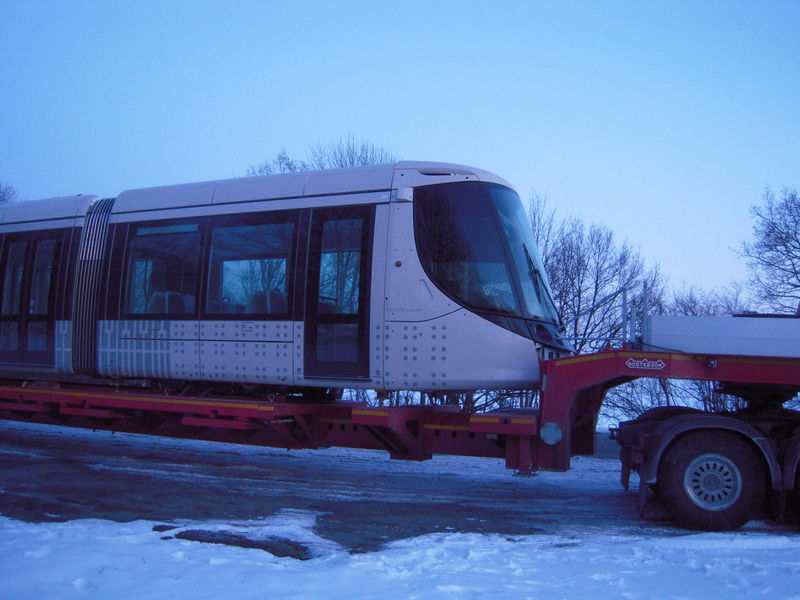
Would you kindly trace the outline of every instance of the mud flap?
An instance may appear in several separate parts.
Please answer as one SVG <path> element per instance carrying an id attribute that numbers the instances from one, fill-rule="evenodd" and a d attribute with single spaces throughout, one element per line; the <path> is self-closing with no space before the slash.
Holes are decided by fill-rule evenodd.
<path id="1" fill-rule="evenodd" d="M 623 462 L 621 466 L 620 481 L 622 487 L 627 491 L 629 488 L 631 468 Z"/>
<path id="2" fill-rule="evenodd" d="M 637 508 L 640 518 L 651 521 L 670 521 L 672 518 L 667 509 L 660 500 L 650 485 L 640 479 L 639 484 L 637 503 Z"/>
<path id="3" fill-rule="evenodd" d="M 649 485 L 640 478 L 637 503 L 637 509 L 641 518 L 646 518 L 647 510 L 654 502 L 653 493 Z"/>

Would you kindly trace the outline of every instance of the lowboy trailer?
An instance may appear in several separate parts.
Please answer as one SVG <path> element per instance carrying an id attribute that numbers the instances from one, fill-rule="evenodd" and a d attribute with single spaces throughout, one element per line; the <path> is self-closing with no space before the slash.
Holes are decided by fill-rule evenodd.
<path id="1" fill-rule="evenodd" d="M 608 389 L 640 377 L 699 379 L 713 382 L 745 400 L 748 408 L 736 413 L 711 415 L 676 407 L 659 408 L 621 426 L 613 433 L 622 446 L 624 484 L 632 470 L 639 472 L 643 501 L 653 490 L 683 526 L 714 529 L 735 528 L 749 519 L 770 491 L 783 502 L 798 486 L 800 418 L 781 407 L 800 390 L 800 318 L 704 318 L 651 317 L 624 329 L 642 333 L 614 350 L 571 357 L 542 261 L 519 195 L 498 175 L 463 165 L 406 161 L 393 164 L 203 182 L 122 191 L 117 197 L 75 196 L 0 206 L 0 418 L 291 448 L 338 446 L 387 450 L 393 458 L 423 460 L 437 453 L 495 457 L 521 473 L 568 469 L 572 455 L 593 453 L 598 412 Z M 439 395 L 474 389 L 528 390 L 540 389 L 540 408 L 474 414 L 443 406 L 382 407 L 332 401 L 341 389 L 424 392 Z M 234 388 L 250 395 L 223 396 Z"/>
<path id="2" fill-rule="evenodd" d="M 504 458 L 506 466 L 526 475 L 539 470 L 566 471 L 573 455 L 593 455 L 598 412 L 608 389 L 641 377 L 705 380 L 746 401 L 748 407 L 738 412 L 712 414 L 677 406 L 655 408 L 611 431 L 621 446 L 622 482 L 627 487 L 631 470 L 639 473 L 641 509 L 649 498 L 658 497 L 679 524 L 688 528 L 716 530 L 737 528 L 750 519 L 769 496 L 775 498 L 781 515 L 788 496 L 800 488 L 800 413 L 782 407 L 800 388 L 800 318 L 691 318 L 649 317 L 641 339 L 617 349 L 542 361 L 539 408 L 470 413 L 446 406 L 375 407 L 347 402 L 294 402 L 286 396 L 254 397 L 161 395 L 131 388 L 6 381 L 0 388 L 0 418 L 119 431 L 297 449 L 335 446 L 386 450 L 394 459 L 425 460 L 436 454 Z"/>

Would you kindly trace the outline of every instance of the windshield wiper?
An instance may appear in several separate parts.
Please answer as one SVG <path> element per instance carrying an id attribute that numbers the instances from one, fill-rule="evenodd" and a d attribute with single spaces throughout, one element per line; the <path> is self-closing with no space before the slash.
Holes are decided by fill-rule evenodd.
<path id="1" fill-rule="evenodd" d="M 555 308 L 555 303 L 544 280 L 543 275 L 539 269 L 535 265 L 527 246 L 523 241 L 522 245 L 529 271 L 529 275 L 532 279 L 538 300 L 543 305 L 549 302 L 554 315 L 558 313 Z"/>

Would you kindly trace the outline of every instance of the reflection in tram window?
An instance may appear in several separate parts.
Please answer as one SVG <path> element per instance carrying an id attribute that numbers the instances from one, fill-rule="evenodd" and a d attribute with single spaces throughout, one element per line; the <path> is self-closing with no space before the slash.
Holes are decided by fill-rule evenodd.
<path id="1" fill-rule="evenodd" d="M 319 313 L 338 314 L 357 314 L 359 306 L 359 295 L 362 227 L 363 219 L 327 221 L 323 227 L 322 248 L 319 287 Z"/>
<path id="2" fill-rule="evenodd" d="M 3 316 L 14 317 L 20 315 L 20 309 L 25 257 L 27 246 L 27 242 L 14 242 L 9 245 L 4 257 L 5 261 L 2 283 L 2 303 L 0 307 L 0 312 Z M 0 322 L 0 351 L 19 351 L 19 334 L 17 320 Z"/>
<path id="3" fill-rule="evenodd" d="M 25 257 L 27 245 L 27 242 L 15 242 L 10 245 L 6 257 L 6 262 L 3 279 L 2 310 L 2 315 L 18 315 L 20 312 L 20 305 L 24 268 Z"/>
<path id="4" fill-rule="evenodd" d="M 288 315 L 287 279 L 294 233 L 294 223 L 269 223 L 257 225 L 244 225 L 216 226 L 212 231 L 208 289 L 206 312 L 214 314 Z"/>
<path id="5" fill-rule="evenodd" d="M 56 240 L 40 240 L 36 246 L 33 268 L 29 307 L 28 313 L 32 315 L 45 315 L 48 311 L 53 264 L 55 256 Z"/>
<path id="6" fill-rule="evenodd" d="M 415 202 L 416 224 L 418 245 L 423 262 L 435 282 L 440 283 L 443 288 L 468 305 L 477 308 L 511 315 L 519 312 L 517 300 L 515 296 L 512 277 L 497 226 L 493 206 L 485 201 L 482 187 L 465 186 L 461 194 L 448 194 L 448 189 L 456 186 L 432 186 L 417 194 Z"/>
<path id="7" fill-rule="evenodd" d="M 322 208 L 313 212 L 308 277 L 306 293 L 306 326 L 305 373 L 315 376 L 366 377 L 370 371 L 366 346 L 369 317 L 369 247 L 371 234 L 372 208 L 364 206 Z"/>
<path id="8" fill-rule="evenodd" d="M 127 312 L 132 314 L 183 315 L 194 313 L 201 238 L 198 223 L 184 223 L 173 225 L 138 227 L 130 243 L 128 270 Z"/>
<path id="9" fill-rule="evenodd" d="M 52 316 L 51 290 L 57 254 L 58 240 L 51 238 L 43 240 L 41 234 L 29 233 L 26 240 L 16 240 L 9 243 L 0 263 L 0 352 L 4 353 L 3 360 L 25 362 L 45 359 L 34 354 L 48 351 L 51 333 L 47 323 Z"/>
<path id="10" fill-rule="evenodd" d="M 544 267 L 531 233 L 528 218 L 516 193 L 500 185 L 477 182 L 461 182 L 451 184 L 416 187 L 414 199 L 415 236 L 422 264 L 434 282 L 444 291 L 472 309 L 490 314 L 540 320 L 557 324 L 558 318 L 544 271 Z"/>

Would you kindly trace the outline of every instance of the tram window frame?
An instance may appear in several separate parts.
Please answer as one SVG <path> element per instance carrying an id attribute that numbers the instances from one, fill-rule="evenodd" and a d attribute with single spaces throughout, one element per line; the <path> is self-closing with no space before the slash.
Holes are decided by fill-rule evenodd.
<path id="1" fill-rule="evenodd" d="M 2 261 L 2 269 L 0 269 L 0 362 L 19 362 L 10 358 L 22 353 L 23 340 L 20 334 L 20 320 L 24 318 L 22 300 L 26 274 L 25 267 L 30 242 L 29 238 L 15 239 L 9 240 L 4 236 L 0 257 Z M 13 263 L 10 257 L 12 251 L 18 255 Z"/>
<path id="2" fill-rule="evenodd" d="M 25 238 L 8 242 L 4 251 L 3 258 L 2 281 L 0 285 L 1 300 L 0 305 L 0 315 L 10 317 L 19 317 L 22 313 L 22 295 L 24 287 L 25 278 L 27 274 L 25 269 L 30 240 Z M 15 253 L 13 257 L 11 252 Z"/>
<path id="3" fill-rule="evenodd" d="M 28 302 L 29 302 L 28 311 L 29 315 L 45 316 L 53 312 L 53 295 L 54 275 L 57 269 L 57 258 L 56 254 L 59 244 L 59 240 L 54 238 L 44 238 L 36 241 L 34 246 L 30 274 L 31 279 Z M 49 246 L 49 250 L 45 249 Z"/>
<path id="4" fill-rule="evenodd" d="M 199 311 L 201 283 L 202 279 L 206 219 L 195 218 L 136 222 L 130 223 L 125 246 L 124 271 L 122 279 L 123 291 L 121 300 L 123 316 L 129 319 L 156 320 L 197 320 Z M 158 251 L 144 245 L 146 240 L 166 240 L 167 236 L 184 238 L 176 241 L 181 251 L 173 255 L 178 261 L 182 260 L 179 289 L 168 289 L 177 285 L 175 280 L 170 281 L 169 266 L 155 260 L 148 261 L 148 252 Z M 151 280 L 155 274 L 162 282 L 157 288 L 144 293 L 144 299 L 132 297 L 136 292 L 136 277 Z M 149 272 L 135 272 L 134 264 L 138 257 L 142 257 L 141 264 L 151 263 Z M 145 310 L 135 310 L 135 303 L 146 301 Z"/>
<path id="5" fill-rule="evenodd" d="M 0 362 L 36 365 L 51 365 L 54 361 L 55 335 L 55 322 L 57 318 L 58 297 L 65 295 L 58 293 L 63 273 L 63 246 L 68 230 L 64 229 L 42 229 L 36 230 L 11 232 L 0 236 Z M 17 254 L 9 260 L 11 252 Z"/>
<path id="6" fill-rule="evenodd" d="M 58 279 L 56 283 L 57 297 L 55 298 L 54 315 L 57 321 L 71 320 L 73 315 L 72 311 L 74 303 L 74 278 L 77 262 L 77 257 L 81 228 L 70 228 L 65 231 L 57 261 L 58 267 Z"/>
<path id="7" fill-rule="evenodd" d="M 291 320 L 293 311 L 298 254 L 297 241 L 300 234 L 300 210 L 229 214 L 211 217 L 208 227 L 206 250 L 206 264 L 202 297 L 203 304 L 201 312 L 202 320 Z M 230 288 L 226 293 L 225 263 L 240 263 L 242 270 L 261 269 L 262 273 L 241 274 L 251 279 L 250 283 L 240 284 L 241 292 Z M 265 240 L 248 241 L 246 234 L 249 228 L 256 234 L 265 234 L 271 236 Z M 242 244 L 225 248 L 221 234 L 233 234 L 224 243 Z M 284 261 L 282 266 L 278 263 L 267 264 L 259 267 L 257 261 Z M 277 272 L 267 273 L 265 281 L 263 271 L 277 268 Z M 235 282 L 237 274 L 232 274 L 231 282 Z M 231 264 L 229 273 L 238 267 Z"/>
<path id="8" fill-rule="evenodd" d="M 375 242 L 375 204 L 364 204 L 314 208 L 312 215 L 308 251 L 305 298 L 304 359 L 304 377 L 311 379 L 335 377 L 335 378 L 361 380 L 369 379 L 370 368 L 369 335 L 371 312 L 373 249 Z M 358 292 L 356 296 L 352 288 L 345 294 L 345 290 L 354 275 L 358 280 Z M 327 299 L 321 292 L 332 287 L 339 290 Z M 351 263 L 358 256 L 357 266 Z"/>

